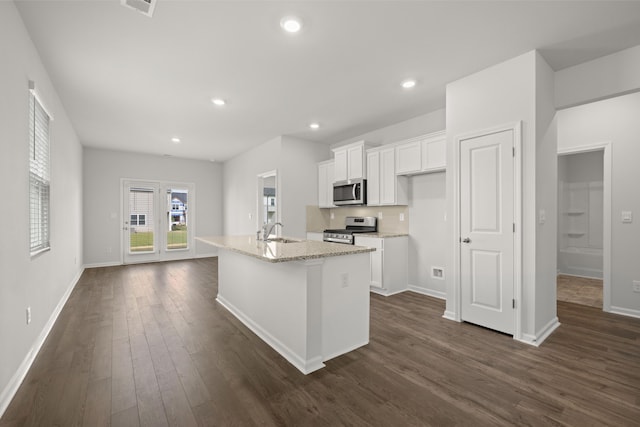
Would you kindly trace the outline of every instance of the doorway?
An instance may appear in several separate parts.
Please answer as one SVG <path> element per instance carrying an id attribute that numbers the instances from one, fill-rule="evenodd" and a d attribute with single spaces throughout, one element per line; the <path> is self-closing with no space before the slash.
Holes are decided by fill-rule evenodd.
<path id="1" fill-rule="evenodd" d="M 273 170 L 258 175 L 257 186 L 257 230 L 261 230 L 264 225 L 270 223 L 280 222 L 280 195 L 277 170 Z"/>
<path id="2" fill-rule="evenodd" d="M 520 153 L 521 149 L 521 123 L 502 126 L 456 138 L 455 155 L 460 160 L 458 165 L 454 215 L 459 221 L 454 222 L 454 229 L 459 240 L 454 258 L 454 265 L 458 271 L 455 298 L 460 320 L 472 323 L 512 335 L 520 340 L 519 303 L 521 292 L 520 272 L 521 260 L 519 223 L 520 225 L 521 187 Z"/>
<path id="3" fill-rule="evenodd" d="M 557 300 L 601 308 L 605 311 L 610 311 L 610 261 L 611 193 L 610 144 L 602 144 L 559 151 L 558 166 L 558 237 L 557 260 L 558 271 L 557 286 Z"/>
<path id="4" fill-rule="evenodd" d="M 194 236 L 195 190 L 192 184 L 145 181 L 123 180 L 122 187 L 122 214 L 123 222 L 122 249 L 122 260 L 124 264 L 173 260 L 194 257 Z"/>

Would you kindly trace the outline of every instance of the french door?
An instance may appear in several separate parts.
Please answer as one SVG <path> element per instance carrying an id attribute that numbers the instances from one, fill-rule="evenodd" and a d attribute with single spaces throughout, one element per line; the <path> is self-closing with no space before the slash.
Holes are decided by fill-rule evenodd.
<path id="1" fill-rule="evenodd" d="M 123 259 L 124 264 L 134 263 L 160 261 L 193 257 L 194 251 L 193 234 L 195 195 L 193 184 L 179 184 L 160 182 L 124 180 L 122 189 Z"/>

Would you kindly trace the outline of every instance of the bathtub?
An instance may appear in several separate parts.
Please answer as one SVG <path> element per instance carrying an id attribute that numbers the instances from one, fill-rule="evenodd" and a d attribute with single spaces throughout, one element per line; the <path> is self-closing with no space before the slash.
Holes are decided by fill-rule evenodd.
<path id="1" fill-rule="evenodd" d="M 558 269 L 560 274 L 564 274 L 585 277 L 603 279 L 603 250 L 599 248 L 568 247 L 559 249 L 558 258 Z"/>

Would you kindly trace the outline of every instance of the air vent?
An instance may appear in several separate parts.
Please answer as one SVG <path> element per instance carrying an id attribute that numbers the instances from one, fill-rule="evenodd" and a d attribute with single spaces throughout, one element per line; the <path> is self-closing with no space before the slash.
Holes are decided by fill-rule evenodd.
<path id="1" fill-rule="evenodd" d="M 153 13 L 157 0 L 121 0 L 121 4 L 128 7 L 136 10 L 147 16 L 151 17 Z"/>

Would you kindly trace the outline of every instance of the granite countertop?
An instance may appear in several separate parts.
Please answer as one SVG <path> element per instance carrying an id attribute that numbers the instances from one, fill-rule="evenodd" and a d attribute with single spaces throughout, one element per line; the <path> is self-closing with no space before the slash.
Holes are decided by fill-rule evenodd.
<path id="1" fill-rule="evenodd" d="M 267 242 L 256 240 L 256 236 L 248 236 L 224 236 L 196 237 L 196 240 L 221 248 L 239 253 L 273 263 L 281 262 L 296 261 L 371 252 L 376 249 L 357 246 L 335 243 L 297 239 L 289 239 L 296 241 L 289 243 L 275 242 L 271 241 Z"/>

